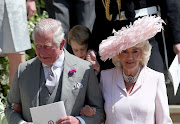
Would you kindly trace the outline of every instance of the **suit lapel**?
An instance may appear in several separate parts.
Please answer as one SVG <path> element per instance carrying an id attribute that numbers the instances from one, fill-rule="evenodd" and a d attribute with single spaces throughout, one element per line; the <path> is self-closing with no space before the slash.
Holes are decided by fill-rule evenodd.
<path id="1" fill-rule="evenodd" d="M 126 93 L 126 87 L 125 87 L 125 83 L 124 83 L 123 76 L 122 76 L 122 69 L 119 68 L 117 68 L 114 70 L 113 75 L 116 75 L 114 77 L 111 78 L 114 80 L 116 85 L 124 91 L 124 93 Z M 114 78 L 115 77 L 115 78 Z M 114 79 L 115 79 L 115 80 Z"/>
<path id="2" fill-rule="evenodd" d="M 33 83 L 32 87 L 33 85 L 31 92 L 32 90 L 35 94 L 34 96 L 33 94 L 32 106 L 35 107 L 37 106 L 37 102 L 39 102 L 38 98 L 39 100 L 39 90 L 40 84 L 41 70 L 42 67 L 40 66 L 42 66 L 40 61 L 36 56 L 36 59 L 34 63 L 32 63 L 32 65 L 30 67 L 32 71 L 31 73 L 30 73 L 32 78 L 30 78 L 34 81 L 32 81 Z M 29 88 L 31 88 L 30 86 Z"/>
<path id="3" fill-rule="evenodd" d="M 40 83 L 38 84 L 40 84 L 38 92 L 39 95 L 37 99 L 38 99 L 37 104 L 40 105 L 45 105 L 49 98 L 50 97 L 49 92 L 46 86 L 45 85 L 46 82 L 43 68 L 41 65 L 41 72 Z"/>
<path id="4" fill-rule="evenodd" d="M 76 99 L 76 96 L 73 95 L 72 92 L 74 85 L 75 82 L 76 84 L 76 79 L 77 75 L 78 74 L 74 73 L 70 75 L 68 74 L 70 70 L 74 69 L 77 70 L 78 70 L 77 66 L 76 66 L 77 64 L 73 62 L 71 57 L 69 56 L 71 56 L 70 53 L 68 53 L 64 48 L 65 53 L 64 68 L 62 82 L 62 88 L 61 97 L 61 101 L 64 101 L 65 106 L 67 114 L 67 115 L 71 115 L 70 114 L 72 110 L 71 106 L 73 105 L 75 101 L 74 99 Z"/>
<path id="5" fill-rule="evenodd" d="M 137 81 L 132 90 L 130 94 L 131 95 L 137 91 L 142 85 L 144 83 L 145 75 L 144 77 L 146 70 L 145 72 L 146 68 L 147 67 L 143 67 L 138 77 Z"/>

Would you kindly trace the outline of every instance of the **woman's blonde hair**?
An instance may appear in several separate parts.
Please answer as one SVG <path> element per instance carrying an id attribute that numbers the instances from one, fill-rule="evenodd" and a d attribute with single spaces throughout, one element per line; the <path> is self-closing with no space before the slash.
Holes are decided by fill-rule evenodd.
<path id="1" fill-rule="evenodd" d="M 149 60 L 151 53 L 151 49 L 152 47 L 150 43 L 148 42 L 150 41 L 147 41 L 143 44 L 138 44 L 135 46 L 133 46 L 141 49 L 143 54 L 142 55 L 142 59 L 141 57 L 142 61 L 141 59 L 140 63 L 142 66 L 146 66 Z M 117 55 L 112 58 L 112 63 L 117 67 L 121 68 L 122 66 L 120 62 L 119 55 Z"/>

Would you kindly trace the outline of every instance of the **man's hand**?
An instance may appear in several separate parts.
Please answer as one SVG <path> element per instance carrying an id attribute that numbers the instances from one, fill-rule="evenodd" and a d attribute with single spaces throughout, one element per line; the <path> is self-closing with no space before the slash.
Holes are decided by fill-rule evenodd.
<path id="1" fill-rule="evenodd" d="M 67 117 L 63 117 L 59 119 L 56 123 L 57 124 L 80 124 L 80 122 L 76 117 L 70 116 L 65 116 Z"/>
<path id="2" fill-rule="evenodd" d="M 19 104 L 13 103 L 11 107 L 15 112 L 20 113 L 22 112 L 22 106 Z"/>
<path id="3" fill-rule="evenodd" d="M 178 60 L 180 65 L 180 43 L 177 44 L 176 43 L 173 47 L 173 49 L 176 55 L 177 53 L 178 56 Z"/>
<path id="4" fill-rule="evenodd" d="M 31 18 L 33 15 L 34 17 L 34 15 L 36 11 L 36 7 L 35 0 L 27 0 L 26 4 L 27 12 L 27 18 Z"/>
<path id="5" fill-rule="evenodd" d="M 96 112 L 96 108 L 95 107 L 91 107 L 88 105 L 84 105 L 86 106 L 82 108 L 80 112 L 80 115 L 88 116 L 89 117 L 93 116 Z"/>

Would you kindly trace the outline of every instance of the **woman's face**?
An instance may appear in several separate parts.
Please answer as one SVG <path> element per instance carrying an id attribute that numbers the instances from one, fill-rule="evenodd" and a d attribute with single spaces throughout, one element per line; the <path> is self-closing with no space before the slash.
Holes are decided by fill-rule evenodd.
<path id="1" fill-rule="evenodd" d="M 125 50 L 124 50 L 119 54 L 119 58 L 125 72 L 125 70 L 131 71 L 136 70 L 139 68 L 140 60 L 142 57 L 142 50 L 140 48 L 134 47 L 130 47 L 132 48 L 129 48 Z"/>

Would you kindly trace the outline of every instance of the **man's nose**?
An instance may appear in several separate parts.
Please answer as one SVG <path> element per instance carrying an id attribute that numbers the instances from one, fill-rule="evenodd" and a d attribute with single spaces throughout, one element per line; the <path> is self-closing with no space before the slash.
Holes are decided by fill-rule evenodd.
<path id="1" fill-rule="evenodd" d="M 40 54 L 44 55 L 45 54 L 47 53 L 45 49 L 44 51 L 44 48 L 40 48 Z"/>

